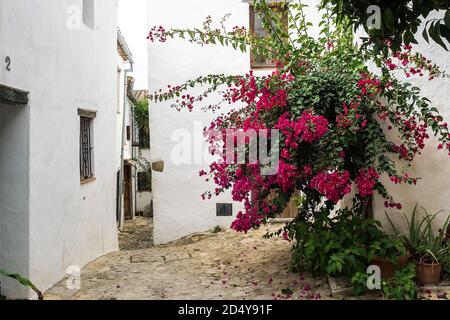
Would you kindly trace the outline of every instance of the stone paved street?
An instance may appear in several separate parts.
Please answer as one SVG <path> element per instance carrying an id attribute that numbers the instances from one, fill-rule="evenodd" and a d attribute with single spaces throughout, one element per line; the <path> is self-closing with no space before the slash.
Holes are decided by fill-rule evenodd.
<path id="1" fill-rule="evenodd" d="M 119 232 L 119 246 L 121 251 L 135 250 L 140 249 L 145 249 L 153 247 L 153 218 L 143 217 L 137 216 L 134 221 L 125 221 L 124 232 Z"/>
<path id="2" fill-rule="evenodd" d="M 141 231 L 147 228 L 144 220 L 137 220 L 137 234 L 129 233 L 120 235 L 122 251 L 105 256 L 90 264 L 82 270 L 81 290 L 73 291 L 67 289 L 64 281 L 47 292 L 46 299 L 286 299 L 292 294 L 291 299 L 312 299 L 316 298 L 327 299 L 330 293 L 326 279 L 312 279 L 311 276 L 289 273 L 290 244 L 281 238 L 262 239 L 268 229 L 273 231 L 281 228 L 283 224 L 275 224 L 247 234 L 241 234 L 231 231 L 225 231 L 217 233 L 209 232 L 198 234 L 164 246 L 150 247 L 145 239 L 150 240 L 148 234 L 143 236 Z M 133 245 L 145 249 L 130 250 Z"/>
<path id="3" fill-rule="evenodd" d="M 271 224 L 259 230 L 243 234 L 232 231 L 208 232 L 197 234 L 163 246 L 152 246 L 152 219 L 139 217 L 135 221 L 126 223 L 124 232 L 120 233 L 119 238 L 121 251 L 107 255 L 93 262 L 82 270 L 81 290 L 68 290 L 65 279 L 47 292 L 45 298 L 49 300 L 70 299 L 80 300 L 165 299 L 196 299 L 200 300 L 219 299 L 271 300 L 276 299 L 332 299 L 328 280 L 324 278 L 313 279 L 310 275 L 289 273 L 290 244 L 281 238 L 264 239 L 263 236 L 268 230 L 272 232 L 281 228 L 284 224 Z M 440 287 L 420 288 L 419 295 L 420 299 L 439 300 L 447 300 L 450 295 L 450 285 L 446 284 Z M 346 297 L 335 295 L 340 292 L 351 292 L 347 286 L 341 283 L 337 288 L 334 295 L 334 299 L 380 299 L 379 292 L 360 297 Z"/>

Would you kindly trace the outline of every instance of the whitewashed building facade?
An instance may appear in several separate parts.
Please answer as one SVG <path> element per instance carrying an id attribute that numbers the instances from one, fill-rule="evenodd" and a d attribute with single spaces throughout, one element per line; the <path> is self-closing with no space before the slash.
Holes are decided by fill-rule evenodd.
<path id="1" fill-rule="evenodd" d="M 201 201 L 200 194 L 214 186 L 206 184 L 198 175 L 199 170 L 206 168 L 210 164 L 199 156 L 206 148 L 202 143 L 202 129 L 216 116 L 211 113 L 204 113 L 197 108 L 191 113 L 186 111 L 178 112 L 170 108 L 170 101 L 150 105 L 151 141 L 152 161 L 164 162 L 164 171 L 153 173 L 154 233 L 155 243 L 165 243 L 195 232 L 208 230 L 217 225 L 227 228 L 240 208 L 240 204 L 232 203 L 230 195 L 208 201 Z M 166 90 L 168 85 L 178 85 L 202 75 L 211 74 L 222 74 L 235 75 L 247 73 L 252 67 L 250 55 L 217 45 L 199 46 L 182 39 L 174 39 L 162 44 L 158 42 L 149 44 L 149 87 L 151 93 L 161 89 Z M 162 26 L 166 29 L 175 28 L 190 28 L 201 27 L 206 17 L 210 15 L 217 25 L 225 14 L 231 14 L 226 24 L 230 30 L 234 26 L 243 26 L 248 29 L 255 22 L 251 20 L 249 0 L 170 0 L 162 2 L 149 2 L 149 26 Z M 420 202 L 431 212 L 441 209 L 450 209 L 450 188 L 447 181 L 450 173 L 450 158 L 443 152 L 437 152 L 437 142 L 432 139 L 422 156 L 415 161 L 410 171 L 412 175 L 423 178 L 416 187 L 390 185 L 389 189 L 398 200 L 404 204 L 404 211 L 410 213 L 416 202 Z M 447 106 L 450 100 L 450 79 L 441 79 L 429 82 L 422 79 L 413 81 L 414 85 L 420 86 L 442 112 L 446 119 L 450 120 L 450 112 Z M 436 44 L 427 44 L 423 41 L 414 49 L 421 51 L 448 72 L 450 71 L 449 53 Z M 309 6 L 306 12 L 308 21 L 315 23 L 310 29 L 310 35 L 318 35 L 317 23 L 322 19 L 317 9 L 318 0 L 301 1 Z M 217 203 L 232 204 L 232 216 L 218 217 Z M 382 220 L 384 216 L 384 206 L 382 199 L 376 199 L 374 206 L 375 215 Z M 186 157 L 188 161 L 180 160 L 179 144 L 191 146 L 191 152 Z M 268 73 L 272 69 L 259 65 L 255 70 L 255 74 Z M 201 93 L 201 88 L 192 90 L 193 95 Z"/>
<path id="2" fill-rule="evenodd" d="M 0 0 L 0 88 L 2 95 L 0 102 L 0 233 L 0 267 L 20 274 L 32 280 L 39 289 L 44 291 L 63 278 L 69 266 L 82 267 L 98 257 L 118 249 L 116 217 L 116 164 L 113 160 L 116 156 L 117 42 L 117 0 Z M 34 294 L 7 279 L 1 278 L 1 293 L 9 298 L 35 298 Z"/>

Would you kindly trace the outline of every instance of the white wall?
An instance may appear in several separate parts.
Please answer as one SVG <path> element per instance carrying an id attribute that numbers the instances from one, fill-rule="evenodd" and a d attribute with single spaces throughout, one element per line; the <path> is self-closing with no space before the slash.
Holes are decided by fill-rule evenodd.
<path id="1" fill-rule="evenodd" d="M 164 172 L 153 172 L 154 234 L 155 244 L 164 243 L 195 232 L 209 230 L 218 224 L 227 229 L 234 218 L 226 217 L 216 217 L 216 202 L 231 203 L 231 196 L 225 196 L 207 201 L 201 201 L 201 193 L 215 187 L 206 183 L 199 176 L 199 171 L 208 167 L 208 162 L 183 165 L 176 165 L 171 159 L 172 148 L 180 141 L 172 141 L 171 136 L 177 129 L 184 129 L 202 139 L 202 128 L 210 123 L 214 115 L 206 114 L 197 108 L 192 114 L 186 111 L 178 112 L 169 108 L 170 103 L 150 104 L 151 149 L 153 161 L 162 160 L 166 163 Z M 201 47 L 183 40 L 171 40 L 163 44 L 157 43 L 149 45 L 149 89 L 151 93 L 170 84 L 180 84 L 189 79 L 206 74 L 243 74 L 249 71 L 250 54 L 242 54 L 232 49 L 218 46 L 209 46 Z M 173 0 L 161 2 L 152 0 L 149 4 L 149 25 L 163 25 L 167 29 L 173 27 L 199 27 L 210 13 L 217 24 L 226 13 L 233 14 L 227 24 L 231 28 L 236 25 L 249 27 L 248 5 L 239 0 L 222 1 L 218 0 Z M 241 210 L 240 205 L 235 203 L 233 207 L 233 215 Z M 194 129 L 196 121 L 200 121 L 202 125 Z M 199 89 L 191 91 L 199 93 Z"/>
<path id="2" fill-rule="evenodd" d="M 118 249 L 115 216 L 115 165 L 113 160 L 115 156 L 116 108 L 116 32 L 117 5 L 116 0 L 92 0 L 95 4 L 95 25 L 93 30 L 82 24 L 81 29 L 71 30 L 67 29 L 67 10 L 71 4 L 81 6 L 82 0 L 49 0 L 43 1 L 31 0 L 0 0 L 0 57 L 2 61 L 7 54 L 12 60 L 12 72 L 7 72 L 1 67 L 0 83 L 30 91 L 30 101 L 27 107 L 29 115 L 29 203 L 23 202 L 23 207 L 29 207 L 28 234 L 19 221 L 14 228 L 16 237 L 28 242 L 28 254 L 23 247 L 14 247 L 8 250 L 16 250 L 29 258 L 28 276 L 41 290 L 45 290 L 64 277 L 67 267 L 71 265 L 83 266 L 99 256 Z M 94 121 L 94 137 L 95 181 L 85 185 L 80 185 L 79 161 L 79 125 L 78 108 L 97 110 L 97 117 Z M 21 271 L 25 268 L 22 262 L 17 260 L 17 269 L 11 271 Z M 23 185 L 25 180 L 18 175 L 16 185 Z M 14 156 L 18 158 L 22 155 L 18 153 Z M 13 292 L 6 288 L 8 294 Z"/>
<path id="3" fill-rule="evenodd" d="M 395 185 L 391 183 L 388 177 L 384 177 L 383 181 L 388 190 L 394 197 L 396 201 L 400 202 L 403 206 L 402 212 L 410 215 L 417 202 L 426 208 L 429 213 L 433 213 L 441 209 L 450 212 L 450 186 L 449 182 L 450 172 L 450 157 L 446 151 L 437 149 L 439 143 L 437 141 L 430 130 L 429 134 L 431 139 L 426 142 L 427 145 L 420 156 L 417 157 L 410 168 L 405 167 L 405 162 L 398 162 L 399 167 L 410 173 L 410 176 L 421 177 L 416 186 L 402 185 Z M 450 123 L 450 111 L 449 107 L 450 99 L 450 79 L 436 79 L 432 81 L 428 81 L 428 77 L 412 77 L 407 79 L 404 75 L 399 74 L 399 77 L 412 84 L 422 89 L 422 95 L 429 98 L 432 102 L 433 106 L 436 106 L 446 121 Z M 435 43 L 427 44 L 420 36 L 422 32 L 421 29 L 418 33 L 420 40 L 420 44 L 413 47 L 413 51 L 420 52 L 430 59 L 448 73 L 450 72 L 450 53 Z M 386 224 L 384 202 L 385 201 L 377 196 L 374 206 L 374 210 L 375 216 Z M 405 221 L 398 215 L 398 211 L 387 210 L 399 226 L 405 227 Z M 445 215 L 441 215 L 437 222 L 436 226 L 442 226 Z M 434 15 L 430 15 L 429 19 L 435 18 L 438 14 L 436 12 Z M 394 133 L 389 132 L 390 136 Z"/>
<path id="4" fill-rule="evenodd" d="M 145 214 L 149 214 L 151 211 L 151 203 L 153 198 L 152 193 L 153 192 L 147 191 L 140 191 L 142 192 L 137 192 L 136 211 L 138 212 L 142 212 Z M 150 149 L 140 149 L 143 158 L 148 161 L 150 162 L 151 160 L 151 153 Z M 142 172 L 143 170 L 142 168 L 138 167 L 138 172 Z"/>
<path id="5" fill-rule="evenodd" d="M 136 211 L 144 213 L 146 215 L 150 214 L 151 210 L 152 194 L 152 193 L 147 191 L 143 191 L 141 192 L 137 192 Z"/>
<path id="6" fill-rule="evenodd" d="M 169 108 L 170 102 L 150 105 L 152 161 L 164 160 L 165 168 L 163 173 L 153 172 L 153 195 L 155 228 L 154 235 L 155 243 L 164 243 L 195 232 L 208 230 L 218 225 L 227 229 L 235 218 L 223 217 L 216 217 L 216 203 L 232 203 L 229 195 L 203 202 L 199 196 L 206 190 L 214 190 L 215 185 L 206 183 L 197 173 L 202 169 L 207 169 L 210 162 L 176 165 L 171 158 L 171 152 L 180 140 L 171 141 L 171 136 L 176 130 L 184 129 L 202 140 L 202 128 L 208 125 L 216 116 L 210 113 L 206 114 L 197 108 L 192 114 L 186 111 L 178 112 Z M 167 85 L 176 85 L 201 75 L 223 73 L 233 75 L 246 74 L 250 69 L 250 55 L 241 53 L 232 49 L 214 45 L 202 47 L 183 40 L 171 40 L 163 44 L 158 42 L 149 45 L 149 89 L 150 93 L 160 89 L 167 89 Z M 149 26 L 163 26 L 167 29 L 174 27 L 193 28 L 201 26 L 207 16 L 211 15 L 217 25 L 226 13 L 232 14 L 227 23 L 230 30 L 235 26 L 244 26 L 249 29 L 249 4 L 242 0 L 171 0 L 162 2 L 153 1 L 149 2 Z M 318 0 L 308 0 L 308 17 L 313 21 L 317 21 L 319 14 L 315 8 Z M 233 217 L 242 209 L 241 204 L 233 203 Z M 267 74 L 270 70 L 259 70 L 254 74 Z M 192 91 L 192 93 L 201 93 L 200 88 Z M 195 126 L 199 120 L 203 125 Z M 311 28 L 314 36 L 315 28 Z"/>

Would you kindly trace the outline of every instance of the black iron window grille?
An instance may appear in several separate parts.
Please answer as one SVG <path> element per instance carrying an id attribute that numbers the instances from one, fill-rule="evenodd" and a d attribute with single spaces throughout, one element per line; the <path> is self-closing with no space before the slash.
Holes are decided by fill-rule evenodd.
<path id="1" fill-rule="evenodd" d="M 94 175 L 93 166 L 93 155 L 92 132 L 92 118 L 85 117 L 81 116 L 80 119 L 80 176 L 81 180 L 91 179 Z"/>
<path id="2" fill-rule="evenodd" d="M 132 141 L 132 145 L 135 147 L 139 147 L 140 145 L 140 132 L 138 124 L 137 125 L 135 118 L 133 124 Z"/>

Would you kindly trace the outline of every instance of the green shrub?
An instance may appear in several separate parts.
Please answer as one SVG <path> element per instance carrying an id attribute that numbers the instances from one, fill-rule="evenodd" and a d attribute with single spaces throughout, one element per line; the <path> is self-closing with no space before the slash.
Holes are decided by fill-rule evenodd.
<path id="1" fill-rule="evenodd" d="M 324 207 L 313 219 L 304 219 L 304 215 L 299 215 L 291 225 L 291 237 L 296 239 L 293 249 L 292 263 L 294 270 L 308 271 L 315 275 L 326 274 L 332 276 L 344 275 L 351 278 L 358 272 L 364 273 L 374 256 L 382 256 L 394 260 L 397 256 L 405 253 L 405 248 L 400 240 L 391 237 L 384 233 L 379 222 L 359 215 L 355 209 L 343 209 L 336 212 L 335 217 L 329 217 L 329 211 Z"/>
<path id="2" fill-rule="evenodd" d="M 396 272 L 393 278 L 387 281 L 382 281 L 382 290 L 383 294 L 386 299 L 403 300 L 415 300 L 417 297 L 417 288 L 415 280 L 416 276 L 416 272 L 415 265 L 411 263 L 406 267 Z"/>

